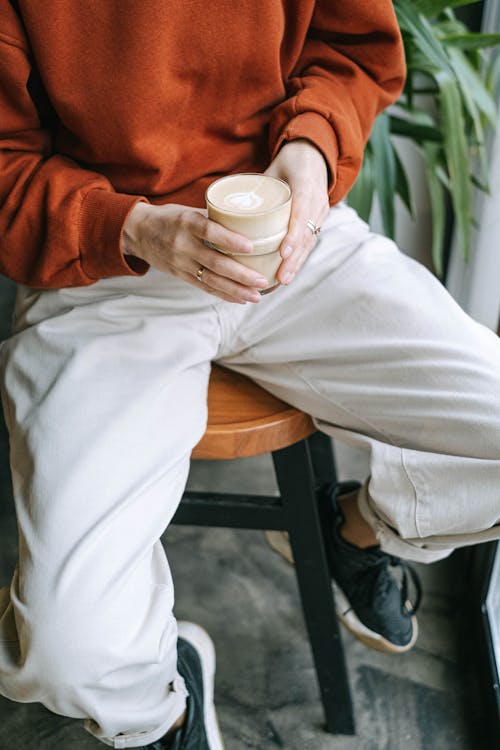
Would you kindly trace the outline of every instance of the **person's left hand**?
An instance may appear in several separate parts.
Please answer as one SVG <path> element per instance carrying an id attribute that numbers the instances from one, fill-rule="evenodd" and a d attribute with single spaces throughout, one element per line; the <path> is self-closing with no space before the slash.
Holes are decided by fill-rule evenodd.
<path id="1" fill-rule="evenodd" d="M 317 237 L 307 225 L 308 220 L 312 221 L 316 227 L 320 227 L 329 211 L 328 192 L 328 172 L 325 160 L 321 152 L 309 141 L 300 139 L 286 143 L 281 149 L 264 174 L 282 179 L 288 183 L 292 191 L 292 201 L 291 214 L 288 231 L 282 243 L 280 250 L 283 260 L 277 272 L 277 279 L 281 284 L 286 285 L 291 283 L 316 243 Z"/>

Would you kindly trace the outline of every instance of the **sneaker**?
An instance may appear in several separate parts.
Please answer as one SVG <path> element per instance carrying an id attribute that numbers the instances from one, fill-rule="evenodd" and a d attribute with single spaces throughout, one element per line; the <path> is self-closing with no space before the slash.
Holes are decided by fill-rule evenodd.
<path id="1" fill-rule="evenodd" d="M 178 670 L 184 679 L 188 690 L 185 722 L 169 742 L 164 737 L 146 746 L 143 750 L 225 750 L 216 715 L 214 701 L 215 650 L 208 633 L 198 625 L 188 622 L 178 622 Z"/>
<path id="2" fill-rule="evenodd" d="M 356 637 L 367 645 L 377 650 L 394 653 L 406 652 L 414 646 L 418 634 L 418 627 L 415 615 L 421 599 L 421 585 L 415 570 L 403 560 L 383 552 L 378 546 L 361 549 L 343 539 L 340 531 L 344 518 L 337 501 L 338 497 L 360 488 L 359 482 L 341 482 L 324 488 L 319 491 L 325 494 L 332 516 L 332 523 L 328 524 L 327 550 L 336 597 L 337 614 L 342 622 Z M 411 577 L 416 593 L 415 604 L 408 602 L 408 581 Z M 401 582 L 391 573 L 390 568 L 398 567 L 401 572 Z"/>

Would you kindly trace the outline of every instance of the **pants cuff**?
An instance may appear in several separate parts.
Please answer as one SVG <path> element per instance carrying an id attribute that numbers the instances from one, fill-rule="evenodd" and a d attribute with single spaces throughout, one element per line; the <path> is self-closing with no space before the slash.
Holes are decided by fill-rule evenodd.
<path id="1" fill-rule="evenodd" d="M 184 680 L 180 675 L 178 675 L 171 684 L 169 693 L 165 708 L 165 716 L 168 718 L 158 727 L 137 732 L 119 734 L 112 737 L 103 736 L 97 723 L 91 720 L 85 721 L 84 726 L 87 731 L 103 743 L 114 748 L 136 748 L 144 746 L 157 741 L 166 734 L 184 712 L 186 707 L 186 698 L 188 694 Z"/>
<path id="2" fill-rule="evenodd" d="M 405 540 L 378 515 L 376 506 L 368 490 L 369 479 L 367 480 L 358 493 L 358 506 L 361 514 L 373 530 L 382 550 L 387 553 L 408 560 L 424 563 L 431 563 L 446 558 L 452 553 L 454 548 L 445 546 L 441 548 L 426 548 L 425 540 Z"/>

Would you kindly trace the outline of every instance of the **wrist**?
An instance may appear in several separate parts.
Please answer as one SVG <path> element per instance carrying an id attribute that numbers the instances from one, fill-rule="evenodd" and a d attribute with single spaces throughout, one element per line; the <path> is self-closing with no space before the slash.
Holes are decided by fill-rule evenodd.
<path id="1" fill-rule="evenodd" d="M 327 195 L 328 191 L 329 172 L 327 163 L 320 149 L 311 142 L 303 138 L 288 142 L 284 147 L 286 154 L 284 158 L 288 167 L 289 173 L 285 179 L 290 182 L 293 191 L 308 186 L 307 189 L 313 184 Z"/>
<path id="2" fill-rule="evenodd" d="M 140 245 L 141 227 L 150 209 L 150 205 L 142 200 L 136 204 L 128 215 L 123 227 L 121 242 L 121 247 L 123 255 L 133 256 L 145 260 L 140 253 Z"/>

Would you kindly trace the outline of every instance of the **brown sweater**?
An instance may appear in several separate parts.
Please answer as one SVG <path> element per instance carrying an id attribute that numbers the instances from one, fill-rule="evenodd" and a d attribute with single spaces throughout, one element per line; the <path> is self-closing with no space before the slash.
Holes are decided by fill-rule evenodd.
<path id="1" fill-rule="evenodd" d="M 285 141 L 306 137 L 320 148 L 329 165 L 331 177 L 330 197 L 332 205 L 342 199 L 354 181 L 361 163 L 363 148 L 377 113 L 397 98 L 404 80 L 403 50 L 391 0 L 214 0 L 148 0 L 49 0 L 0 0 L 0 272 L 31 287 L 50 288 L 92 284 L 100 278 L 146 272 L 147 264 L 123 256 L 119 245 L 124 221 L 138 198 L 203 207 L 205 187 L 215 178 L 232 172 L 263 171 Z"/>

